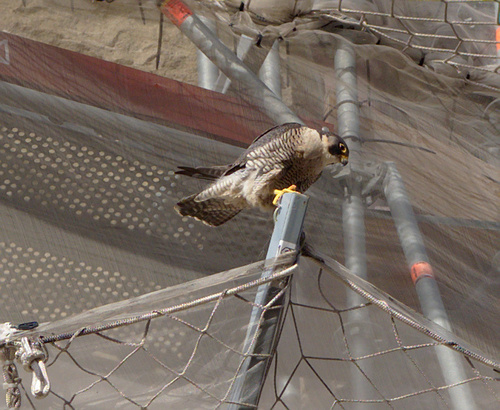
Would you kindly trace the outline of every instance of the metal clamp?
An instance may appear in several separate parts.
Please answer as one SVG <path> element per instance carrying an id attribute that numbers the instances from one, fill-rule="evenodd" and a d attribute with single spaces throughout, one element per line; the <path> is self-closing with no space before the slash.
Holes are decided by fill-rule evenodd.
<path id="1" fill-rule="evenodd" d="M 50 391 L 50 382 L 47 373 L 45 364 L 48 359 L 48 353 L 41 343 L 33 341 L 26 337 L 23 337 L 16 343 L 17 349 L 15 356 L 18 361 L 27 372 L 33 372 L 33 377 L 31 387 L 31 393 L 37 398 L 42 398 L 47 396 Z"/>

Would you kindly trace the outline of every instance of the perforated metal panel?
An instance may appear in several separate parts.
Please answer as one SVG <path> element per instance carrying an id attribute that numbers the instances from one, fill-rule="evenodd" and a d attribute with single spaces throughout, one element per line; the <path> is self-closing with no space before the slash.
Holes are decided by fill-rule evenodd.
<path id="1" fill-rule="evenodd" d="M 101 305 L 139 295 L 252 261 L 263 255 L 271 228 L 271 215 L 250 212 L 237 218 L 232 223 L 217 230 L 174 212 L 174 205 L 179 199 L 200 189 L 205 183 L 173 174 L 178 165 L 187 165 L 231 162 L 238 154 L 240 149 L 152 124 L 26 90 L 15 86 L 6 87 L 15 94 L 5 96 L 12 104 L 0 105 L 0 216 L 3 228 L 0 233 L 0 287 L 4 296 L 2 320 L 14 322 L 54 320 Z M 39 114 L 18 107 L 32 104 L 35 96 L 46 101 Z M 233 246 L 242 241 L 242 235 L 249 228 L 253 234 L 245 236 L 245 246 Z M 55 104 L 69 104 L 69 113 L 62 113 Z M 58 113 L 59 119 L 43 116 L 44 110 Z"/>

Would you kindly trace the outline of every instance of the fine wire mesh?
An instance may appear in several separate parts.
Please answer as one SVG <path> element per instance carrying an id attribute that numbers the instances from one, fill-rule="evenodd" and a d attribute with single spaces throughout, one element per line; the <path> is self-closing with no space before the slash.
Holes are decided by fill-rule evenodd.
<path id="1" fill-rule="evenodd" d="M 368 275 L 370 281 L 414 309 L 420 309 L 408 271 L 408 267 L 383 192 L 383 161 L 394 161 L 403 179 L 417 217 L 422 217 L 419 224 L 454 331 L 493 356 L 498 356 L 498 327 L 492 325 L 498 315 L 498 261 L 499 225 L 497 201 L 498 189 L 498 110 L 492 110 L 488 119 L 483 110 L 497 98 L 458 80 L 435 74 L 414 65 L 398 52 L 383 46 L 356 45 L 357 85 L 360 114 L 361 157 L 363 161 L 361 177 L 368 188 L 363 197 L 367 210 L 365 222 Z M 338 110 L 335 94 L 336 80 L 331 68 L 335 57 L 336 36 L 321 32 L 301 33 L 290 41 L 290 55 L 297 58 L 288 57 L 287 68 L 292 67 L 295 81 L 290 84 L 301 92 L 293 100 L 294 110 L 305 117 L 319 118 L 321 112 L 333 124 Z M 312 197 L 305 226 L 309 241 L 324 253 L 342 261 L 344 249 L 341 211 L 338 205 L 344 193 L 329 179 L 323 178 L 308 192 Z M 311 59 L 301 58 L 310 52 Z M 414 145 L 405 147 L 396 143 Z"/>
<path id="2" fill-rule="evenodd" d="M 484 2 L 447 0 L 427 2 L 390 0 L 373 2 L 345 1 L 340 0 L 335 10 L 344 15 L 353 17 L 359 20 L 361 26 L 378 36 L 382 44 L 388 44 L 411 54 L 419 53 L 423 56 L 421 63 L 436 68 L 437 63 L 449 64 L 459 70 L 471 70 L 478 69 L 500 74 L 500 65 L 496 49 L 495 29 L 499 23 L 499 3 L 495 1 Z"/>
<path id="3" fill-rule="evenodd" d="M 478 82 L 498 90 L 498 76 L 500 72 L 495 31 L 499 23 L 499 1 L 459 1 L 453 0 L 421 1 L 381 0 L 374 1 L 330 0 L 319 0 L 314 2 L 281 2 L 255 1 L 244 3 L 244 7 L 239 7 L 240 2 L 223 2 L 228 6 L 224 21 L 229 23 L 237 30 L 251 36 L 293 38 L 297 33 L 315 28 L 333 32 L 339 28 L 351 28 L 366 33 L 365 37 L 359 36 L 361 42 L 376 43 L 393 47 L 402 51 L 420 65 L 454 76 L 465 76 L 473 82 L 479 78 L 484 79 L 478 71 L 496 74 L 485 84 L 483 80 Z M 200 1 L 196 2 L 221 14 L 221 4 Z M 351 33 L 347 35 L 355 40 L 356 36 Z"/>
<path id="4" fill-rule="evenodd" d="M 79 104 L 72 106 L 71 122 L 51 122 L 41 115 L 31 119 L 23 110 L 13 111 L 12 106 L 28 106 L 38 94 L 19 88 L 4 87 L 0 118 L 0 208 L 3 224 L 0 240 L 0 284 L 5 292 L 3 320 L 18 323 L 34 320 L 41 322 L 67 317 L 94 307 L 146 293 L 256 260 L 262 254 L 271 217 L 264 215 L 244 249 L 240 250 L 222 240 L 229 232 L 234 235 L 241 227 L 217 230 L 179 216 L 174 210 L 174 204 L 181 197 L 191 192 L 193 182 L 200 188 L 201 183 L 173 174 L 179 164 L 192 164 L 195 158 L 186 156 L 186 147 L 198 149 L 198 155 L 208 161 L 223 163 L 239 155 L 240 149 L 222 143 L 216 150 L 204 139 L 178 131 L 106 112 Z M 66 101 L 45 95 L 43 107 L 67 118 L 64 113 Z M 213 257 L 200 260 L 199 254 L 208 250 Z M 88 123 L 88 118 L 92 118 L 93 129 L 80 125 Z M 16 303 L 20 297 L 26 298 L 23 304 Z M 169 266 L 169 275 L 165 274 L 165 265 Z M 243 222 L 249 215 L 242 215 Z"/>
<path id="5" fill-rule="evenodd" d="M 365 299 L 345 288 L 345 276 L 338 276 L 331 264 L 318 267 L 315 263 L 301 259 L 299 270 L 293 278 L 281 336 L 266 383 L 261 401 L 262 408 L 283 409 L 312 408 L 359 409 L 419 409 L 423 408 L 442 409 L 454 408 L 456 404 L 451 397 L 453 390 L 469 389 L 478 409 L 496 409 L 500 400 L 500 388 L 497 375 L 493 370 L 498 364 L 489 367 L 478 361 L 457 353 L 453 357 L 466 368 L 464 378 L 451 384 L 446 381 L 437 360 L 443 349 L 450 349 L 449 341 L 437 341 L 429 337 L 432 328 L 415 325 L 419 319 L 412 326 L 405 319 L 416 317 L 410 313 L 401 315 L 392 299 Z M 381 310 L 377 302 L 388 300 L 387 309 Z M 357 292 L 363 289 L 363 283 L 359 288 L 351 287 Z"/>
<path id="6" fill-rule="evenodd" d="M 182 195 L 195 192 L 202 184 L 173 177 L 176 165 L 220 164 L 234 159 L 240 151 L 232 147 L 110 113 L 104 114 L 71 105 L 67 99 L 51 106 L 52 97 L 43 94 L 37 107 L 32 96 L 12 96 L 2 90 L 2 128 L 4 148 L 2 155 L 2 191 L 1 284 L 5 319 L 17 323 L 28 320 L 50 321 L 232 267 L 259 259 L 271 229 L 268 217 L 247 212 L 216 232 L 173 214 L 172 206 Z M 338 40 L 338 16 L 353 17 L 365 28 L 356 45 L 363 154 L 366 163 L 396 161 L 413 204 L 455 334 L 485 351 L 488 357 L 498 357 L 498 275 L 500 264 L 497 198 L 498 190 L 498 64 L 495 59 L 494 32 L 498 2 L 403 2 L 393 0 L 370 2 L 335 2 L 332 30 L 289 30 L 280 48 L 285 101 L 302 117 L 336 123 L 334 53 Z M 449 407 L 448 391 L 455 389 L 441 380 L 433 351 L 435 343 L 376 312 L 372 305 L 344 308 L 336 299 L 325 320 L 338 334 L 336 350 L 343 349 L 349 333 L 337 324 L 353 311 L 368 311 L 377 342 L 397 351 L 392 354 L 381 350 L 353 355 L 352 337 L 348 339 L 351 355 L 360 360 L 351 363 L 347 353 L 337 354 L 331 362 L 353 368 L 373 395 L 354 397 L 342 373 L 334 378 L 315 369 L 344 408 L 358 404 L 357 400 L 376 400 L 371 406 L 410 408 Z M 68 13 L 77 24 L 47 40 L 54 44 L 194 83 L 193 54 L 179 58 L 171 53 L 174 48 L 189 49 L 178 34 L 166 37 L 159 71 L 154 70 L 158 17 L 153 4 L 145 1 L 147 40 L 142 39 L 140 5 L 137 1 L 91 2 L 58 0 L 26 1 L 27 7 L 16 5 L 16 16 L 45 13 L 39 24 L 21 23 L 21 18 L 7 28 L 39 40 L 46 24 L 53 28 L 62 11 Z M 370 281 L 416 310 L 419 306 L 388 208 L 379 194 L 366 200 L 367 253 Z M 326 176 L 312 190 L 306 225 L 308 239 L 335 259 L 343 260 L 342 225 L 338 187 Z M 268 400 L 278 408 L 300 396 L 308 398 L 308 385 L 319 378 L 302 367 L 311 356 L 307 351 L 293 376 L 282 359 L 290 356 L 284 351 L 278 364 L 290 373 L 274 378 L 289 380 L 288 389 L 276 382 L 278 393 Z M 465 364 L 471 379 L 467 384 L 491 407 L 490 380 L 477 379 L 469 363 Z M 84 352 L 103 346 L 100 336 L 84 336 L 70 348 Z M 393 390 L 370 373 L 368 383 L 363 363 L 373 363 L 402 393 Z M 306 324 L 322 323 L 316 316 L 302 313 L 310 309 L 292 301 L 287 317 L 304 315 Z M 369 139 L 390 140 L 425 147 L 436 154 L 394 145 L 369 143 Z M 154 323 L 147 333 L 149 341 L 175 343 L 167 334 L 155 333 Z M 151 53 L 143 62 L 133 47 L 133 37 Z M 297 337 L 293 326 L 287 323 L 281 345 Z M 237 41 L 226 25 L 219 32 L 234 45 Z M 136 327 L 133 341 L 138 346 L 146 327 Z M 400 371 L 380 362 L 381 357 L 402 366 Z M 415 388 L 416 395 L 406 397 L 406 384 Z M 260 62 L 267 48 L 254 48 Z M 102 361 L 116 359 L 103 348 Z M 475 364 L 481 374 L 491 376 L 490 370 Z M 229 93 L 237 96 L 241 90 L 233 83 Z M 302 345 L 308 340 L 309 327 L 300 337 Z M 124 344 L 103 341 L 114 350 Z M 130 50 L 127 58 L 119 57 L 119 49 Z M 327 391 L 324 403 L 333 404 L 332 395 Z M 106 381 L 91 388 L 92 393 L 106 385 Z M 314 340 L 321 349 L 323 332 Z M 44 114 L 37 117 L 22 110 L 27 109 Z M 84 16 L 92 15 L 90 32 Z M 134 22 L 129 31 L 123 17 Z M 110 364 L 100 375 L 106 375 L 114 367 Z M 409 342 L 398 344 L 409 331 Z M 100 27 L 110 28 L 101 38 Z M 378 41 L 397 50 L 371 43 Z M 57 168 L 41 167 L 55 162 Z M 411 348 L 409 359 L 403 346 Z M 54 389 L 68 382 L 63 378 Z M 130 201 L 129 189 L 137 201 Z M 106 386 L 113 396 L 118 392 Z"/>
<path id="7" fill-rule="evenodd" d="M 273 279 L 284 278 L 293 272 L 281 335 L 258 408 L 334 408 L 453 409 L 450 390 L 469 388 L 478 408 L 492 410 L 498 406 L 500 392 L 497 377 L 480 352 L 470 352 L 467 345 L 409 310 L 402 312 L 394 299 L 374 295 L 373 288 L 359 282 L 348 291 L 349 272 L 336 270 L 331 263 L 319 267 L 303 257 L 298 267 L 286 268 L 294 258 L 278 259 L 273 265 L 258 263 L 161 291 L 124 303 L 106 306 L 71 319 L 45 325 L 35 333 L 44 340 L 49 353 L 47 368 L 53 386 L 48 397 L 40 401 L 28 401 L 35 408 L 59 408 L 126 407 L 183 409 L 188 408 L 218 408 L 232 402 L 230 393 L 243 362 L 250 352 L 242 348 L 257 286 L 265 282 L 258 279 L 263 269 L 274 268 Z M 452 384 L 445 382 L 437 360 L 441 348 L 466 352 L 467 357 L 455 352 L 455 359 L 466 366 L 465 378 Z M 257 306 L 263 319 L 267 310 L 274 308 L 276 298 L 265 306 Z M 58 329 L 76 329 L 70 333 L 58 334 Z M 28 375 L 22 376 L 25 393 Z M 389 300 L 384 309 L 380 308 L 382 300 Z"/>
<path id="8" fill-rule="evenodd" d="M 197 12 L 213 18 L 215 12 L 221 24 L 252 37 L 291 38 L 299 31 L 321 28 L 326 31 L 344 27 L 353 28 L 370 34 L 364 39 L 401 50 L 421 65 L 451 75 L 467 76 L 469 81 L 499 90 L 498 81 L 485 79 L 478 71 L 500 75 L 495 30 L 499 23 L 500 5 L 499 0 L 487 1 L 449 0 L 429 1 L 378 0 L 374 1 L 330 0 L 284 2 L 276 1 L 194 1 L 187 1 Z M 13 7 L 9 0 L 3 0 L 9 13 L 41 13 L 41 24 L 34 29 L 28 22 L 18 21 L 4 23 L 9 32 L 21 34 L 38 40 L 42 32 L 49 43 L 148 71 L 155 72 L 191 83 L 196 82 L 196 73 L 191 70 L 175 70 L 179 64 L 189 64 L 189 54 L 194 52 L 193 46 L 181 36 L 177 36 L 174 28 L 167 23 L 162 31 L 166 44 L 174 45 L 180 56 L 172 56 L 172 52 L 158 49 L 157 41 L 159 21 L 159 13 L 154 1 L 123 0 L 119 2 L 90 2 L 82 0 L 21 0 Z M 54 27 L 63 14 L 70 15 L 74 26 L 73 30 L 65 30 Z M 90 17 L 108 26 L 110 30 L 88 30 L 86 21 Z M 149 39 L 146 43 L 133 39 L 137 33 Z M 122 47 L 131 51 L 126 55 L 119 54 Z M 158 51 L 166 57 L 157 61 Z M 327 22 L 333 22 L 333 27 L 329 27 Z"/>
<path id="9" fill-rule="evenodd" d="M 231 400 L 230 393 L 246 357 L 266 358 L 267 354 L 252 354 L 258 332 L 247 334 L 248 320 L 254 309 L 261 325 L 265 320 L 266 312 L 281 308 L 276 302 L 288 288 L 284 287 L 264 306 L 255 304 L 254 300 L 260 285 L 287 278 L 295 269 L 293 253 L 272 262 L 258 263 L 214 275 L 209 280 L 203 279 L 164 290 L 122 303 L 105 306 L 70 319 L 46 324 L 35 332 L 47 348 L 49 356 L 47 367 L 52 386 L 50 393 L 45 399 L 36 402 L 28 401 L 34 408 L 114 408 L 124 406 L 143 408 L 217 408 Z M 271 272 L 266 279 L 259 278 L 264 270 Z M 23 392 L 27 388 L 27 382 L 23 379 Z M 250 338 L 251 344 L 245 343 L 245 336 Z M 67 333 L 58 333 L 63 328 Z M 23 400 L 30 399 L 24 395 Z"/>

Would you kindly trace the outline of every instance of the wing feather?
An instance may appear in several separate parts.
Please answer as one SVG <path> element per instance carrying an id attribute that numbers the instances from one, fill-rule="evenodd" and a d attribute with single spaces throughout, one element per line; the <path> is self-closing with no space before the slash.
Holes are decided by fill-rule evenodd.
<path id="1" fill-rule="evenodd" d="M 182 199 L 182 200 L 177 203 L 175 210 L 182 216 L 190 216 L 210 226 L 218 226 L 228 221 L 238 214 L 242 209 L 227 203 L 222 198 L 212 198 L 205 200 L 199 201 L 195 198 L 199 195 L 195 194 Z"/>
<path id="2" fill-rule="evenodd" d="M 288 123 L 276 126 L 268 130 L 255 139 L 254 141 L 240 157 L 232 164 L 224 174 L 225 175 L 229 175 L 245 167 L 246 163 L 253 158 L 276 158 L 282 161 L 289 159 L 288 156 L 291 151 L 287 149 L 292 140 L 300 136 L 299 130 L 304 126 L 298 123 Z"/>
<path id="3" fill-rule="evenodd" d="M 185 175 L 191 177 L 197 178 L 198 179 L 209 180 L 213 181 L 224 175 L 227 170 L 229 166 L 225 165 L 226 166 L 201 167 L 193 167 L 179 166 L 178 169 L 180 169 L 174 173 L 180 175 Z"/>
<path id="4" fill-rule="evenodd" d="M 233 217 L 250 204 L 254 206 L 265 206 L 273 194 L 273 188 L 283 188 L 289 186 L 286 176 L 297 155 L 297 146 L 301 143 L 303 125 L 296 123 L 287 123 L 270 129 L 258 137 L 235 162 L 227 166 L 209 167 L 180 167 L 176 173 L 213 181 L 209 186 L 199 193 L 185 198 L 177 203 L 176 209 L 181 215 L 193 217 L 211 226 L 217 226 L 222 224 Z"/>

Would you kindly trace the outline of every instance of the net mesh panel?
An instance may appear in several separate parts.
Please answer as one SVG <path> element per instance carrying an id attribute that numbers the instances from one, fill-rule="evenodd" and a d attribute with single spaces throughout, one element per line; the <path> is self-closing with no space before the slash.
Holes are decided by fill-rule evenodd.
<path id="1" fill-rule="evenodd" d="M 192 163 L 193 158 L 187 159 L 181 152 L 187 146 L 199 146 L 199 156 L 206 162 L 211 152 L 218 163 L 228 162 L 239 154 L 240 149 L 222 144 L 220 151 L 201 138 L 189 137 L 184 133 L 140 122 L 126 121 L 121 117 L 99 111 L 106 122 L 99 127 L 101 135 L 89 135 L 17 116 L 3 115 L 0 136 L 2 160 L 1 168 L 2 218 L 4 225 L 1 244 L 2 283 L 8 300 L 2 321 L 26 322 L 35 317 L 40 321 L 63 317 L 103 304 L 141 294 L 215 272 L 221 268 L 242 265 L 261 255 L 270 225 L 268 215 L 256 215 L 262 222 L 256 228 L 254 237 L 247 240 L 248 249 L 242 251 L 224 242 L 223 237 L 230 232 L 235 235 L 243 226 L 215 231 L 192 220 L 180 217 L 172 210 L 176 201 L 191 191 L 193 181 L 173 174 L 179 163 Z M 113 136 L 122 127 L 123 135 L 133 135 L 130 144 Z M 95 110 L 79 105 L 82 112 L 98 121 Z M 22 308 L 16 301 L 21 294 L 27 295 L 28 303 Z M 199 259 L 208 248 L 216 258 Z M 10 93 L 16 104 L 22 103 L 22 95 Z M 174 268 L 165 275 L 165 265 Z M 152 145 L 139 139 L 142 134 Z M 243 222 L 249 215 L 242 215 Z M 43 291 L 45 298 L 38 297 Z"/>
<path id="2" fill-rule="evenodd" d="M 412 318 L 408 311 L 400 317 L 397 306 L 383 296 L 367 300 L 348 290 L 341 276 L 335 275 L 330 265 L 318 266 L 309 260 L 302 260 L 300 272 L 295 276 L 291 286 L 290 299 L 280 340 L 262 398 L 266 408 L 303 408 L 309 406 L 314 408 L 365 409 L 408 409 L 427 408 L 438 409 L 453 408 L 455 404 L 450 398 L 450 389 L 470 389 L 478 408 L 496 408 L 498 401 L 498 389 L 495 372 L 483 364 L 456 354 L 454 358 L 466 367 L 465 378 L 452 385 L 446 383 L 439 365 L 438 356 L 446 344 L 437 342 L 401 321 L 401 317 Z M 381 310 L 376 302 L 388 300 L 387 306 L 390 312 Z"/>
<path id="3" fill-rule="evenodd" d="M 127 406 L 133 408 L 218 408 L 233 402 L 231 392 L 244 359 L 252 354 L 244 349 L 250 312 L 257 306 L 260 318 L 277 305 L 256 306 L 253 302 L 264 264 L 258 263 L 149 294 L 144 297 L 102 307 L 78 316 L 45 325 L 36 332 L 44 338 L 49 355 L 47 366 L 52 385 L 50 395 L 41 401 L 30 402 L 36 408 L 82 408 Z M 366 299 L 346 288 L 346 276 L 340 276 L 328 265 L 319 268 L 312 261 L 302 260 L 299 269 L 290 265 L 291 257 L 269 266 L 274 269 L 274 279 L 295 273 L 290 286 L 284 289 L 289 297 L 280 339 L 259 405 L 263 408 L 301 408 L 311 406 L 315 408 L 422 408 L 445 409 L 453 407 L 449 394 L 452 389 L 470 389 L 480 409 L 494 409 L 498 403 L 498 387 L 488 359 L 468 350 L 468 346 L 435 325 L 423 326 L 418 322 L 426 322 L 419 315 L 406 309 L 401 310 L 395 301 L 385 295 Z M 468 352 L 472 358 L 454 352 L 455 359 L 466 365 L 465 379 L 452 384 L 446 383 L 436 358 L 451 340 L 459 350 Z M 23 375 L 23 392 L 28 389 L 28 375 Z M 385 310 L 376 304 L 387 300 Z"/>
<path id="4" fill-rule="evenodd" d="M 213 17 L 215 13 L 222 27 L 230 23 L 234 29 L 250 36 L 293 37 L 297 31 L 319 28 L 329 30 L 326 23 L 330 22 L 332 30 L 344 27 L 354 27 L 369 33 L 364 39 L 401 50 L 416 62 L 447 74 L 464 76 L 468 74 L 470 81 L 498 88 L 497 80 L 485 80 L 483 73 L 499 73 L 495 31 L 499 21 L 499 0 L 487 1 L 449 0 L 427 1 L 378 0 L 374 1 L 332 0 L 274 2 L 261 0 L 246 2 L 243 12 L 239 10 L 242 2 L 229 0 L 212 2 L 191 0 L 186 2 L 200 13 Z M 194 84 L 196 80 L 195 62 L 192 58 L 196 48 L 186 39 L 177 35 L 177 29 L 169 24 L 163 24 L 164 43 L 170 45 L 162 50 L 164 55 L 157 69 L 156 62 L 159 14 L 154 1 L 89 2 L 81 0 L 27 0 L 14 5 L 7 0 L 3 0 L 5 12 L 14 17 L 4 19 L 3 29 L 40 41 L 41 34 L 48 43 L 174 78 Z M 55 27 L 69 15 L 73 25 L 71 30 Z M 16 18 L 23 15 L 36 13 L 40 16 L 35 27 L 28 19 Z M 179 66 L 189 67 L 189 70 L 178 70 Z M 95 22 L 89 30 L 89 20 Z"/>
<path id="5" fill-rule="evenodd" d="M 370 2 L 339 1 L 336 11 L 359 21 L 362 26 L 380 38 L 382 44 L 386 44 L 403 50 L 416 59 L 418 55 L 422 59 L 421 63 L 439 69 L 439 63 L 447 64 L 461 71 L 479 69 L 498 73 L 500 68 L 496 52 L 496 39 L 492 37 L 499 20 L 498 2 L 437 1 L 429 2 L 387 0 Z"/>
<path id="6" fill-rule="evenodd" d="M 363 166 L 359 172 L 368 191 L 363 194 L 369 281 L 409 307 L 421 310 L 396 231 L 382 193 L 385 160 L 395 162 L 411 199 L 454 333 L 490 358 L 498 358 L 499 252 L 498 183 L 500 114 L 498 107 L 499 74 L 494 39 L 499 2 L 414 2 L 384 1 L 369 3 L 319 3 L 321 19 L 329 24 L 305 28 L 306 17 L 294 21 L 298 30 L 286 30 L 292 26 L 238 25 L 252 9 L 242 12 L 229 30 L 227 8 L 217 10 L 219 36 L 231 47 L 237 46 L 239 30 L 251 35 L 281 33 L 280 58 L 284 101 L 306 121 L 336 123 L 334 56 L 342 34 L 350 33 L 356 52 Z M 246 211 L 216 230 L 176 215 L 172 207 L 182 196 L 197 192 L 205 183 L 172 175 L 177 166 L 226 164 L 238 156 L 241 149 L 161 125 L 112 112 L 30 90 L 37 78 L 15 86 L 1 82 L 0 129 L 0 218 L 0 287 L 4 302 L 0 320 L 14 322 L 64 320 L 77 313 L 246 264 L 262 259 L 272 227 L 271 215 Z M 334 364 L 358 375 L 370 394 L 356 397 L 343 372 L 331 377 L 310 365 L 312 354 L 295 346 L 292 361 L 278 351 L 277 362 L 265 391 L 266 403 L 276 403 L 275 408 L 294 407 L 287 395 L 306 394 L 310 382 L 326 404 L 354 408 L 359 400 L 374 400 L 370 406 L 449 406 L 449 390 L 435 367 L 434 343 L 370 305 L 355 310 L 366 311 L 382 348 L 350 354 L 358 360 L 351 362 L 344 340 L 353 348 L 349 332 L 338 325 L 350 315 L 352 305 L 342 306 L 346 296 L 336 295 L 322 314 L 315 303 L 291 302 L 281 344 L 306 345 L 301 323 L 290 319 L 304 314 L 309 324 L 322 322 L 304 312 L 312 312 L 335 326 L 337 355 L 317 354 L 324 363 Z M 26 5 L 7 3 L 0 29 L 192 83 L 196 81 L 194 49 L 166 22 L 159 70 L 155 68 L 159 15 L 153 3 L 143 2 L 144 24 L 137 1 L 106 2 L 27 0 Z M 326 172 L 311 190 L 305 230 L 308 242 L 332 258 L 343 261 L 341 204 L 345 194 L 342 186 L 351 176 Z M 65 400 L 107 374 L 138 346 L 127 346 L 123 342 L 139 343 L 146 329 L 143 323 L 123 335 L 111 330 L 118 343 L 96 335 L 80 337 L 71 342 L 70 352 L 109 352 L 108 367 L 93 369 L 99 377 L 72 367 L 86 383 L 65 392 L 66 376 L 52 386 Z M 469 385 L 485 408 L 497 408 L 490 392 L 492 371 L 472 361 L 482 378 L 466 363 Z M 365 362 L 384 369 L 384 360 L 409 371 L 386 370 L 400 375 L 391 379 L 392 388 L 363 367 Z M 257 69 L 268 51 L 265 37 L 261 47 L 253 47 L 244 62 Z M 145 338 L 150 343 L 175 343 L 154 324 L 153 320 Z M 340 30 L 339 15 L 358 19 L 365 31 Z M 123 378 L 144 379 L 159 389 L 140 402 L 147 403 L 165 383 L 150 379 L 148 371 Z M 106 382 L 100 382 L 88 391 L 105 388 L 116 400 L 128 401 Z M 247 99 L 236 82 L 227 91 L 234 98 Z M 251 117 L 264 131 L 269 121 L 264 114 L 259 118 Z M 215 407 L 222 399 L 199 393 Z M 211 106 L 218 100 L 194 95 Z M 200 7 L 199 12 L 212 17 L 213 9 Z M 69 64 L 66 78 L 77 81 Z M 319 337 L 313 340 L 321 353 L 323 339 Z M 73 362 L 63 352 L 53 366 L 61 359 Z M 27 17 L 39 15 L 36 25 Z M 212 351 L 201 355 L 210 362 Z M 234 319 L 230 308 L 225 320 Z M 166 369 L 159 365 L 160 379 Z M 129 398 L 135 394 L 119 389 Z"/>
<path id="7" fill-rule="evenodd" d="M 65 405 L 71 408 L 135 406 L 141 408 L 214 408 L 220 404 L 231 400 L 230 392 L 240 368 L 256 342 L 245 344 L 251 311 L 255 309 L 262 322 L 266 311 L 277 309 L 276 296 L 265 306 L 255 305 L 256 292 L 265 281 L 259 280 L 264 268 L 264 262 L 232 270 L 126 301 L 104 306 L 77 316 L 42 326 L 37 333 L 42 336 L 49 355 L 47 366 L 53 388 L 48 397 L 35 403 L 35 408 L 59 408 Z M 281 280 L 294 272 L 293 257 L 285 257 L 273 263 L 266 262 L 265 269 L 272 270 L 272 280 Z M 256 337 L 255 333 L 249 333 L 250 341 Z M 25 389 L 30 386 L 24 381 Z M 285 292 L 285 287 L 278 296 Z"/>
<path id="8" fill-rule="evenodd" d="M 197 1 L 222 16 L 226 22 L 232 24 L 235 29 L 249 36 L 256 36 L 260 35 L 274 39 L 278 37 L 293 37 L 302 30 L 307 31 L 313 27 L 328 31 L 333 31 L 348 27 L 363 31 L 366 35 L 357 38 L 363 42 L 383 44 L 400 50 L 419 64 L 453 76 L 472 76 L 471 81 L 481 79 L 480 83 L 484 83 L 484 77 L 481 73 L 499 73 L 500 65 L 498 61 L 495 31 L 499 21 L 498 1 L 467 1 L 447 0 L 427 2 L 419 1 L 382 0 L 369 1 L 333 0 L 274 2 L 258 1 L 246 2 L 242 12 L 239 1 L 230 1 L 223 2 L 227 7 L 227 14 L 223 14 L 220 3 Z M 492 77 L 488 84 L 498 90 L 498 82 Z M 350 33 L 350 38 L 356 38 L 356 34 Z"/>

